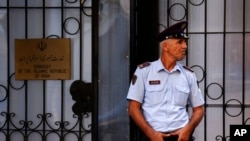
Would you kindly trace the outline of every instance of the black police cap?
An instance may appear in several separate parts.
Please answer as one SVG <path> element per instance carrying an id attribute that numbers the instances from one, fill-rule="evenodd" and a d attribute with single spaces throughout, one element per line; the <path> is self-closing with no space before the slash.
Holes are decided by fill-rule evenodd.
<path id="1" fill-rule="evenodd" d="M 188 39 L 188 37 L 184 34 L 184 30 L 186 29 L 188 23 L 184 21 L 177 23 L 169 27 L 160 33 L 158 34 L 157 39 L 160 41 L 162 41 L 166 39 L 179 39 L 183 38 L 184 39 Z"/>

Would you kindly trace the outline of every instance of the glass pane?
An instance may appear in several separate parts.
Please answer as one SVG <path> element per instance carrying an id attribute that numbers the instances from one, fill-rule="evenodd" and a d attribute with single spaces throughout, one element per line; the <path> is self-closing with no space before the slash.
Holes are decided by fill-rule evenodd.
<path id="1" fill-rule="evenodd" d="M 248 32 L 250 32 L 250 8 L 248 8 L 250 4 L 250 1 L 249 0 L 245 0 L 247 1 L 243 1 L 245 2 L 244 7 L 245 5 L 245 14 L 244 12 L 245 16 L 245 30 Z"/>
<path id="2" fill-rule="evenodd" d="M 206 113 L 207 116 L 206 116 L 208 120 L 207 121 L 206 125 L 207 131 L 206 135 L 207 141 L 211 141 L 222 140 L 221 138 L 223 133 L 223 128 L 222 124 L 224 119 L 220 118 L 223 116 L 223 108 L 217 107 L 210 107 L 212 108 L 207 108 Z M 221 139 L 216 139 L 219 138 Z"/>
<path id="3" fill-rule="evenodd" d="M 238 1 L 232 0 L 227 0 L 226 3 L 226 31 L 229 32 L 242 32 L 243 30 L 243 5 L 244 7 L 243 3 L 243 0 L 236 0 Z M 236 9 L 238 10 L 235 10 Z"/>
<path id="4" fill-rule="evenodd" d="M 62 17 L 61 13 L 61 9 L 47 9 L 45 12 L 45 37 L 47 38 L 49 36 L 54 35 L 60 37 L 61 37 L 61 33 L 62 27 L 60 26 L 55 26 L 61 23 Z"/>
<path id="5" fill-rule="evenodd" d="M 23 6 L 21 7 L 25 6 L 25 0 L 8 0 L 10 8 L 11 7 L 14 7 Z"/>
<path id="6" fill-rule="evenodd" d="M 208 91 L 207 96 L 208 96 L 207 103 L 212 104 L 216 104 L 222 103 L 223 90 L 223 57 L 224 59 L 223 52 L 224 48 L 223 47 L 223 35 L 221 34 L 215 34 L 211 35 L 208 35 L 207 38 L 207 65 L 206 69 L 207 77 L 207 87 Z"/>
<path id="7" fill-rule="evenodd" d="M 27 2 L 28 6 L 33 7 L 39 7 L 43 6 L 43 1 L 39 0 L 27 0 Z"/>
<path id="8" fill-rule="evenodd" d="M 41 116 L 39 119 L 37 116 L 42 113 L 43 113 L 43 106 L 44 106 L 43 102 L 44 102 L 43 98 L 43 94 L 44 90 L 43 89 L 43 85 L 42 81 L 29 81 L 31 82 L 27 82 L 28 93 L 27 110 L 28 120 L 33 122 L 33 124 L 29 126 L 32 128 L 36 128 L 39 124 L 41 121 Z M 38 129 L 40 130 L 44 129 L 40 125 Z M 16 107 L 18 107 L 17 105 L 13 104 Z M 24 94 L 21 95 L 24 97 Z M 22 104 L 21 104 L 19 105 L 24 105 Z M 20 107 L 24 107 L 22 106 L 21 106 Z"/>
<path id="9" fill-rule="evenodd" d="M 204 35 L 202 34 L 189 34 L 188 37 L 189 35 L 188 48 L 188 56 L 189 62 L 193 63 L 192 64 L 188 64 L 192 66 L 193 65 L 199 65 L 203 67 L 204 67 L 204 55 L 205 51 L 204 40 Z M 190 32 L 192 32 L 191 30 Z"/>
<path id="10" fill-rule="evenodd" d="M 224 16 L 224 0 L 207 0 L 207 30 L 209 32 L 222 32 L 224 29 L 224 24 L 222 16 L 223 18 Z"/>
<path id="11" fill-rule="evenodd" d="M 250 104 L 250 93 L 249 95 L 250 91 L 250 62 L 249 64 L 250 60 L 250 34 L 246 34 L 245 37 L 245 53 L 244 51 L 245 55 L 245 65 L 244 63 L 245 67 L 245 102 L 246 104 Z"/>
<path id="12" fill-rule="evenodd" d="M 225 91 L 226 99 L 237 99 L 241 101 L 242 101 L 242 86 L 243 82 L 242 78 L 243 68 L 243 45 L 242 40 L 243 42 L 242 35 L 240 34 L 227 34 L 226 39 L 225 51 L 226 56 L 225 68 L 225 74 L 226 80 Z"/>
<path id="13" fill-rule="evenodd" d="M 57 0 L 45 0 L 45 3 L 46 7 L 53 7 L 53 6 L 57 7 L 61 6 L 61 2 L 63 1 Z"/>
<path id="14" fill-rule="evenodd" d="M 205 16 L 206 18 L 205 13 L 205 4 L 204 2 L 200 3 L 202 2 L 196 2 L 196 3 L 201 5 L 196 6 L 192 4 L 190 4 L 189 15 L 188 13 L 189 18 L 188 16 L 189 21 L 188 22 L 189 32 L 204 32 L 205 30 Z"/>
<path id="15" fill-rule="evenodd" d="M 27 38 L 43 38 L 43 11 L 42 9 L 30 9 L 32 10 L 28 10 L 28 35 L 29 37 Z"/>

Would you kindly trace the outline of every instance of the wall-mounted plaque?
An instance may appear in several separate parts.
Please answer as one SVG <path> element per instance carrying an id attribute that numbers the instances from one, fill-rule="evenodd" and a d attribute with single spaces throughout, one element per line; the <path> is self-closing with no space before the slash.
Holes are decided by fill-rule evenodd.
<path id="1" fill-rule="evenodd" d="M 15 78 L 18 80 L 66 80 L 71 79 L 71 56 L 70 39 L 66 38 L 57 39 L 53 38 L 51 39 L 15 39 Z"/>

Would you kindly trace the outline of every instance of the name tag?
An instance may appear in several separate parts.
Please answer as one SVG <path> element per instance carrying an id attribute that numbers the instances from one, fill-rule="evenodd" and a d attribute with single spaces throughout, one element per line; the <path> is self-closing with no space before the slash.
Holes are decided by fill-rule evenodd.
<path id="1" fill-rule="evenodd" d="M 152 80 L 148 82 L 150 83 L 148 84 L 152 85 L 156 85 L 160 84 L 160 80 Z"/>

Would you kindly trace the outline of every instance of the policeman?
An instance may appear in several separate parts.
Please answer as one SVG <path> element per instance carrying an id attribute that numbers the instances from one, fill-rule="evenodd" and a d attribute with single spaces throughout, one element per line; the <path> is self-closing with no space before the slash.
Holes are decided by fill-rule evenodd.
<path id="1" fill-rule="evenodd" d="M 184 33 L 188 23 L 184 21 L 175 24 L 165 30 L 158 35 L 157 38 L 160 42 L 161 50 L 161 55 L 159 59 L 153 62 L 147 62 L 139 65 L 133 75 L 127 97 L 129 102 L 128 111 L 130 116 L 137 126 L 142 130 L 146 138 L 142 141 L 192 141 L 192 133 L 202 119 L 204 114 L 204 100 L 200 90 L 198 87 L 196 76 L 192 70 L 178 62 L 184 58 L 186 54 L 187 44 L 186 42 L 188 38 Z M 192 108 L 192 114 L 190 117 L 188 113 L 187 114 L 186 107 L 188 103 Z"/>

